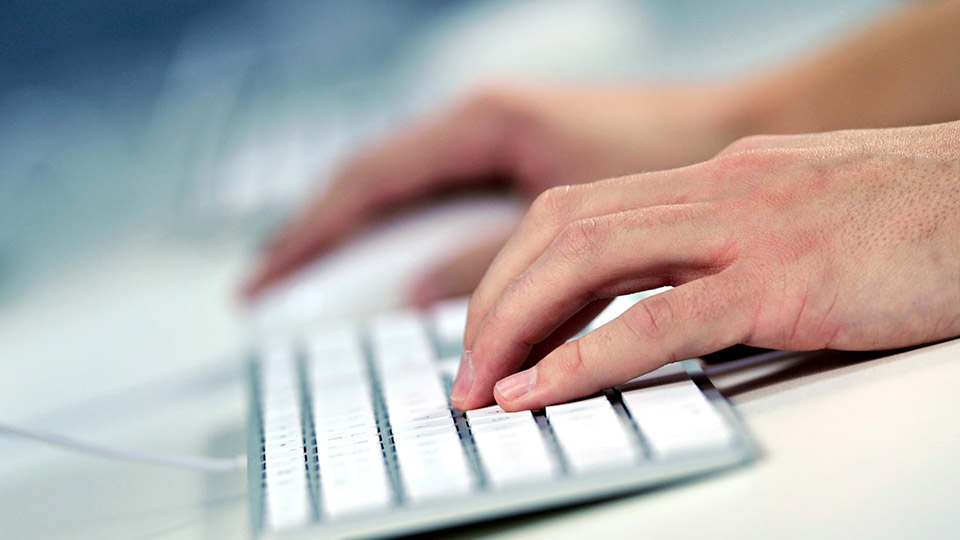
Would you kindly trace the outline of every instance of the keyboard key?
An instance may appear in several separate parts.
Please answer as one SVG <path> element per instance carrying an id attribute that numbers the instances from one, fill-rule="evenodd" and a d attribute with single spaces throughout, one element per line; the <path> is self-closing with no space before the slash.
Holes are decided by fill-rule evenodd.
<path id="1" fill-rule="evenodd" d="M 395 426 L 410 423 L 414 423 L 441 418 L 451 418 L 451 410 L 447 407 L 439 407 L 434 409 L 424 409 L 420 411 L 414 411 L 406 416 L 395 416 L 391 417 L 391 423 Z"/>
<path id="2" fill-rule="evenodd" d="M 374 360 L 383 375 L 388 375 L 398 371 L 405 372 L 411 368 L 422 368 L 431 366 L 437 356 L 420 315 L 413 311 L 404 311 L 378 317 L 371 325 L 370 334 Z"/>
<path id="3" fill-rule="evenodd" d="M 546 414 L 555 436 L 559 442 L 571 472 L 580 473 L 592 470 L 628 465 L 636 462 L 640 457 L 639 446 L 634 437 L 633 433 L 628 431 L 606 397 L 601 396 L 596 398 L 565 404 L 547 407 Z"/>
<path id="4" fill-rule="evenodd" d="M 483 408 L 467 411 L 465 415 L 471 427 L 475 427 L 481 424 L 492 422 L 526 419 L 533 421 L 532 411 L 507 412 L 498 406 L 494 405 Z"/>
<path id="5" fill-rule="evenodd" d="M 333 518 L 363 510 L 372 510 L 388 506 L 392 499 L 392 490 L 390 486 L 379 436 L 359 437 L 353 441 L 328 444 L 318 442 L 318 459 L 321 499 L 324 515 Z"/>
<path id="6" fill-rule="evenodd" d="M 400 473 L 408 500 L 414 503 L 418 503 L 428 500 L 464 494 L 470 491 L 473 485 L 472 474 L 467 465 L 460 446 L 451 444 L 435 450 L 425 449 L 413 454 L 401 455 L 399 462 Z"/>
<path id="7" fill-rule="evenodd" d="M 264 463 L 267 464 L 266 470 L 273 466 L 278 467 L 295 466 L 293 465 L 305 466 L 306 462 L 306 454 L 302 452 L 291 452 L 289 453 L 274 453 L 270 455 L 264 455 Z"/>
<path id="8" fill-rule="evenodd" d="M 309 378 L 308 383 L 311 397 L 320 485 L 321 512 L 326 518 L 334 519 L 357 512 L 378 510 L 387 507 L 392 501 L 392 490 L 386 468 L 379 431 L 373 406 L 372 388 L 367 375 L 366 363 L 359 334 L 350 326 L 314 334 L 309 342 L 306 363 Z"/>
<path id="9" fill-rule="evenodd" d="M 262 475 L 264 492 L 265 518 L 270 527 L 278 530 L 301 527 L 311 520 L 312 512 L 306 474 L 305 445 L 302 430 L 302 417 L 300 411 L 300 391 L 295 359 L 292 347 L 284 348 L 276 345 L 265 351 L 260 366 L 260 384 L 262 424 L 265 442 L 263 446 L 264 471 Z"/>
<path id="10" fill-rule="evenodd" d="M 333 366 L 351 363 L 363 363 L 362 336 L 358 328 L 349 324 L 319 328 L 309 333 L 306 337 L 308 356 L 314 356 L 319 361 Z"/>
<path id="11" fill-rule="evenodd" d="M 277 488 L 265 487 L 264 493 L 265 499 L 266 522 L 269 528 L 280 530 L 295 529 L 303 526 L 311 520 L 311 511 L 306 482 L 301 485 L 296 485 Z"/>
<path id="12" fill-rule="evenodd" d="M 474 483 L 473 474 L 466 461 L 460 438 L 451 417 L 445 424 L 394 434 L 394 444 L 402 482 L 408 499 L 415 502 L 439 497 L 465 493 L 471 489 Z"/>
<path id="13" fill-rule="evenodd" d="M 464 332 L 467 318 L 468 305 L 469 297 L 450 299 L 439 302 L 431 309 L 430 317 L 440 350 L 443 355 L 459 355 L 463 347 Z"/>
<path id="14" fill-rule="evenodd" d="M 466 412 L 471 432 L 487 479 L 490 485 L 497 488 L 509 485 L 547 479 L 555 475 L 560 470 L 557 461 L 548 450 L 539 428 L 530 411 L 508 413 L 496 406 Z"/>
<path id="15" fill-rule="evenodd" d="M 422 368 L 411 368 L 407 373 L 384 377 L 382 384 L 383 397 L 388 411 L 393 419 L 406 420 L 440 409 L 449 409 L 448 397 L 444 389 L 439 371 L 435 366 L 429 366 Z"/>
<path id="16" fill-rule="evenodd" d="M 455 356 L 446 356 L 437 361 L 437 366 L 439 370 L 446 379 L 452 382 L 456 378 L 460 362 L 461 356 L 459 353 Z"/>
<path id="17" fill-rule="evenodd" d="M 321 475 L 321 498 L 324 515 L 332 519 L 358 512 L 379 510 L 388 506 L 392 503 L 392 490 L 382 465 L 373 465 L 370 469 L 362 468 L 358 462 L 342 468 L 328 466 L 327 471 Z"/>
<path id="18" fill-rule="evenodd" d="M 679 455 L 707 450 L 728 445 L 733 435 L 729 426 L 693 382 L 688 380 L 680 382 L 622 392 L 623 402 L 651 449 L 656 458 L 670 458 Z"/>
<path id="19" fill-rule="evenodd" d="M 395 437 L 399 434 L 428 430 L 433 428 L 451 425 L 451 416 L 448 410 L 437 411 L 438 414 L 427 414 L 425 419 L 403 421 L 399 420 L 395 421 L 391 420 L 391 429 Z M 446 413 L 445 416 L 441 413 Z"/>
<path id="20" fill-rule="evenodd" d="M 397 447 L 399 453 L 401 446 L 405 450 L 407 446 L 420 445 L 422 441 L 427 441 L 427 444 L 435 441 L 442 437 L 452 439 L 459 436 L 452 419 L 448 419 L 445 423 L 436 425 L 424 426 L 418 429 L 393 431 L 393 440 Z"/>
<path id="21" fill-rule="evenodd" d="M 318 424 L 326 424 L 330 422 L 342 422 L 357 418 L 372 418 L 374 415 L 372 399 L 372 392 L 368 382 L 346 385 L 339 388 L 310 388 L 314 421 Z"/>
<path id="22" fill-rule="evenodd" d="M 257 376 L 263 443 L 261 447 L 262 473 L 252 477 L 262 496 L 265 528 L 276 530 L 298 528 L 317 518 L 329 524 L 351 516 L 383 516 L 425 502 L 451 500 L 470 508 L 468 495 L 480 486 L 476 464 L 469 461 L 461 436 L 460 415 L 450 408 L 444 376 L 452 376 L 458 366 L 466 311 L 466 299 L 441 304 L 426 314 L 409 311 L 397 312 L 374 320 L 366 330 L 346 325 L 310 332 L 304 336 L 300 369 L 297 347 L 277 340 L 263 350 Z M 564 462 L 570 475 L 639 464 L 645 456 L 634 426 L 605 396 L 548 407 L 545 420 L 527 411 L 507 413 L 495 405 L 463 414 L 487 491 L 548 481 L 560 475 Z M 687 377 L 684 367 L 676 363 L 621 387 L 624 405 L 657 459 L 725 447 L 735 435 L 733 428 Z M 318 484 L 312 484 L 314 455 Z M 687 380 L 687 385 L 672 385 L 673 380 Z M 438 352 L 450 361 L 438 362 Z M 576 479 L 589 485 L 589 477 Z"/>
<path id="23" fill-rule="evenodd" d="M 606 397 L 602 396 L 577 401 L 549 406 L 545 408 L 545 413 L 548 419 L 552 419 L 556 417 L 574 414 L 595 409 L 601 409 L 612 408 Z"/>

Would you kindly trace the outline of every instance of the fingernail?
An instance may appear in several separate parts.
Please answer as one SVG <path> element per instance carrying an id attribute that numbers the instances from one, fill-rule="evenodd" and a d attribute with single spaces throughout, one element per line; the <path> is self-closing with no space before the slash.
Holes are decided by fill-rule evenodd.
<path id="1" fill-rule="evenodd" d="M 462 355 L 458 370 L 458 373 L 452 389 L 450 398 L 452 402 L 457 403 L 462 402 L 468 395 L 473 384 L 474 378 L 472 359 L 472 355 L 471 351 L 467 350 Z"/>
<path id="2" fill-rule="evenodd" d="M 529 369 L 516 373 L 505 378 L 496 383 L 495 387 L 498 393 L 504 398 L 508 400 L 513 400 L 522 396 L 531 390 L 536 385 L 536 366 Z"/>

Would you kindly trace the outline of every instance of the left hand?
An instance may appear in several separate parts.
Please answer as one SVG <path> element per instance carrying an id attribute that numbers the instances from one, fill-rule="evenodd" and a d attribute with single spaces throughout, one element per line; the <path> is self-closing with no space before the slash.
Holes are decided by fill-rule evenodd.
<path id="1" fill-rule="evenodd" d="M 333 248 L 360 228 L 400 206 L 443 191 L 508 185 L 530 198 L 552 186 L 584 182 L 640 170 L 652 170 L 689 164 L 705 159 L 736 138 L 746 122 L 743 101 L 755 93 L 746 83 L 648 88 L 620 87 L 570 88 L 505 83 L 476 91 L 456 106 L 440 112 L 424 122 L 399 131 L 357 155 L 334 176 L 331 185 L 271 240 L 257 267 L 244 287 L 244 295 L 251 300 L 271 285 Z M 470 292 L 506 238 L 503 234 L 484 239 L 489 231 L 479 229 L 476 247 L 437 267 L 431 275 L 424 275 L 412 291 L 412 299 L 417 305 Z"/>
<path id="2" fill-rule="evenodd" d="M 464 356 L 450 400 L 464 411 L 496 402 L 506 410 L 532 409 L 594 393 L 677 360 L 694 357 L 739 343 L 769 348 L 877 350 L 925 343 L 960 336 L 960 122 L 923 127 L 740 139 L 712 160 L 688 167 L 548 190 L 536 200 L 520 227 L 490 267 L 470 301 Z M 676 288 L 644 300 L 613 321 L 579 339 L 565 343 L 613 297 L 666 285 Z"/>

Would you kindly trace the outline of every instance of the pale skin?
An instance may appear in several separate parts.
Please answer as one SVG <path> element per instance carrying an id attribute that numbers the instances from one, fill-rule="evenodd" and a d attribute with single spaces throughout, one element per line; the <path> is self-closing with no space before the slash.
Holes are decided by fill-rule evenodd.
<path id="1" fill-rule="evenodd" d="M 951 120 L 960 119 L 960 0 L 942 0 L 908 6 L 832 48 L 782 68 L 728 83 L 647 88 L 558 88 L 529 85 L 495 85 L 358 155 L 341 170 L 330 187 L 274 239 L 244 291 L 252 297 L 390 208 L 438 191 L 508 183 L 525 197 L 542 193 L 500 254 L 504 232 L 428 271 L 409 294 L 416 305 L 473 290 L 462 365 L 450 401 L 463 410 L 497 402 L 508 410 L 531 408 L 592 393 L 677 359 L 699 355 L 736 343 L 781 348 L 879 349 L 927 343 L 960 335 L 960 256 L 957 252 L 960 126 Z M 620 318 L 578 340 L 563 345 L 613 296 L 667 284 L 677 287 L 635 307 Z M 742 138 L 750 134 L 806 133 L 820 134 Z M 877 128 L 920 124 L 928 127 L 890 129 Z"/>
<path id="2" fill-rule="evenodd" d="M 595 393 L 673 361 L 694 357 L 736 344 L 791 350 L 821 349 L 876 350 L 926 343 L 960 336 L 960 122 L 915 128 L 847 131 L 812 135 L 742 138 L 712 159 L 693 166 L 547 190 L 537 199 L 516 233 L 496 258 L 471 298 L 465 341 L 466 352 L 450 399 L 457 408 L 470 409 L 496 402 L 506 410 L 531 409 Z M 533 348 L 559 330 L 565 340 L 574 329 L 563 323 L 615 296 L 666 285 L 676 288 L 642 301 L 618 318 L 583 337 L 558 346 L 532 367 L 522 369 Z"/>
<path id="3" fill-rule="evenodd" d="M 418 125 L 389 137 L 348 163 L 335 178 L 330 188 L 312 203 L 271 241 L 263 258 L 243 290 L 251 297 L 344 239 L 352 231 L 373 220 L 387 210 L 441 191 L 497 185 L 507 181 L 522 196 L 531 199 L 548 187 L 589 181 L 631 172 L 668 168 L 708 158 L 733 139 L 721 125 L 721 103 L 732 91 L 726 87 L 686 89 L 580 89 L 511 84 L 501 84 L 482 89 L 455 106 Z M 420 306 L 443 297 L 468 294 L 513 229 L 502 228 L 424 276 L 419 283 L 442 284 L 442 289 L 425 290 L 422 284 L 411 291 L 412 300 Z M 708 118 L 716 118 L 717 128 L 707 128 Z M 676 137 L 686 140 L 684 145 L 671 144 Z"/>

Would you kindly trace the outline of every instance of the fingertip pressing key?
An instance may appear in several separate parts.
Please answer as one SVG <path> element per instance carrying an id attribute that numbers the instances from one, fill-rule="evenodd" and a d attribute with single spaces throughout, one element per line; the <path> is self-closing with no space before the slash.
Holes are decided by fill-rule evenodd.
<path id="1" fill-rule="evenodd" d="M 450 400 L 453 405 L 459 409 L 464 401 L 469 395 L 473 385 L 474 379 L 474 374 L 472 358 L 472 351 L 466 350 L 462 355 L 456 379 L 451 390 Z"/>

